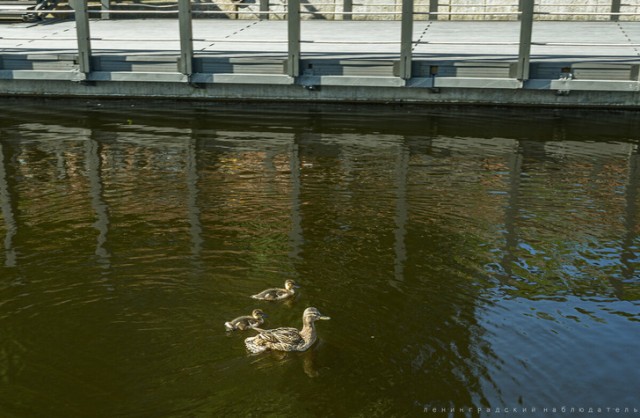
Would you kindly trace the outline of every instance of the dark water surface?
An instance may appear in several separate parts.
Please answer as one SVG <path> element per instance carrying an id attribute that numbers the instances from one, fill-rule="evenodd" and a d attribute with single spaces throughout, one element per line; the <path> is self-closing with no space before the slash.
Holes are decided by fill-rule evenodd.
<path id="1" fill-rule="evenodd" d="M 237 108 L 155 106 L 13 102 L 0 105 L 0 417 L 408 417 L 460 415 L 498 416 L 496 410 L 527 408 L 527 416 L 554 416 L 551 408 L 599 409 L 640 409 L 640 155 L 640 115 L 628 113 L 451 108 L 444 109 L 246 106 Z M 318 323 L 319 342 L 307 353 L 248 355 L 242 341 L 254 332 L 226 333 L 222 323 L 259 307 L 269 314 L 265 327 L 300 326 L 302 310 L 312 305 L 333 319 Z M 264 303 L 247 296 L 293 278 L 303 287 L 292 303 Z"/>

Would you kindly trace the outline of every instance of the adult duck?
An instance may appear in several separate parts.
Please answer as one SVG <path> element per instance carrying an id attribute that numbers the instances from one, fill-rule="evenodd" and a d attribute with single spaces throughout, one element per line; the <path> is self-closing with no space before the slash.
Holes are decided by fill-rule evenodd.
<path id="1" fill-rule="evenodd" d="M 270 350 L 283 351 L 287 352 L 296 351 L 304 351 L 313 345 L 317 338 L 315 326 L 315 321 L 320 320 L 329 320 L 330 317 L 322 315 L 315 307 L 308 307 L 303 314 L 303 326 L 301 330 L 285 327 L 268 330 L 264 330 L 255 328 L 259 333 L 258 335 L 245 339 L 246 348 L 252 353 L 261 353 Z"/>
<path id="2" fill-rule="evenodd" d="M 292 297 L 295 293 L 295 289 L 300 287 L 291 279 L 285 281 L 284 288 L 275 288 L 267 289 L 257 294 L 250 296 L 254 299 L 273 301 L 280 300 L 284 300 Z"/>

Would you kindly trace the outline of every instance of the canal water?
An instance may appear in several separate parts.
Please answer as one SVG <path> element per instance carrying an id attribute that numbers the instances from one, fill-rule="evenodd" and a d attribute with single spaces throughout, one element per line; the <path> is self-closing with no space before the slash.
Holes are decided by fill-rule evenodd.
<path id="1" fill-rule="evenodd" d="M 640 346 L 640 117 L 635 113 L 454 108 L 245 106 L 170 105 L 89 102 L 76 105 L 54 101 L 34 103 L 6 102 L 0 106 L 0 417 L 377 417 L 468 416 L 559 416 L 552 411 L 600 412 L 600 416 L 640 409 Z M 269 315 L 263 327 L 300 326 L 302 310 L 313 305 L 332 320 L 317 323 L 318 343 L 305 353 L 250 355 L 242 341 L 255 332 L 225 332 L 224 322 L 259 307 Z M 248 296 L 268 287 L 281 286 L 289 278 L 300 284 L 296 299 L 282 303 L 254 301 Z"/>

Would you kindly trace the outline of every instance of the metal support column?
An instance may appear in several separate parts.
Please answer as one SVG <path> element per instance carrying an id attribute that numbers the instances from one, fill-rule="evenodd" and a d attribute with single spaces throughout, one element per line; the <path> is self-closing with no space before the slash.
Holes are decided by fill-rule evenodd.
<path id="1" fill-rule="evenodd" d="M 259 18 L 262 19 L 268 20 L 270 17 L 269 13 L 268 15 L 269 9 L 269 0 L 259 0 L 259 9 L 261 13 L 260 12 Z"/>
<path id="2" fill-rule="evenodd" d="M 178 64 L 178 69 L 180 73 L 190 76 L 193 72 L 193 42 L 191 0 L 178 0 L 180 47 L 180 58 Z"/>
<path id="3" fill-rule="evenodd" d="M 403 0 L 402 3 L 401 39 L 401 45 L 399 69 L 399 77 L 406 80 L 411 78 L 412 74 L 412 62 L 413 30 L 413 0 Z"/>
<path id="4" fill-rule="evenodd" d="M 301 51 L 300 47 L 301 31 L 300 8 L 300 0 L 288 0 L 288 7 L 287 15 L 288 25 L 288 47 L 287 70 L 287 74 L 292 77 L 296 77 L 300 75 L 300 57 Z"/>
<path id="5" fill-rule="evenodd" d="M 343 12 L 346 14 L 343 14 L 342 20 L 352 20 L 353 4 L 353 0 L 343 0 Z"/>
<path id="6" fill-rule="evenodd" d="M 439 4 L 439 0 L 429 0 L 429 15 L 428 20 L 438 20 L 438 15 L 434 14 L 438 12 Z"/>
<path id="7" fill-rule="evenodd" d="M 519 50 L 516 79 L 523 81 L 529 79 L 530 69 L 530 58 L 534 9 L 534 0 L 522 0 L 521 5 L 522 9 L 521 13 L 520 32 Z"/>
<path id="8" fill-rule="evenodd" d="M 621 0 L 612 0 L 611 7 L 611 11 L 612 15 L 610 15 L 610 20 L 613 21 L 618 21 L 620 16 L 612 13 L 620 13 L 621 9 Z"/>
<path id="9" fill-rule="evenodd" d="M 87 0 L 76 0 L 72 2 L 75 12 L 76 30 L 78 49 L 78 68 L 81 73 L 87 74 L 91 72 L 91 51 L 90 32 Z"/>

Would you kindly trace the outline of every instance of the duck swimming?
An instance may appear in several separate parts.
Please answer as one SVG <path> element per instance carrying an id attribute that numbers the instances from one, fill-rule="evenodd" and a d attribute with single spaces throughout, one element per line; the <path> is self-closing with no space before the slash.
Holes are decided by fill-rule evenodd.
<path id="1" fill-rule="evenodd" d="M 285 281 L 284 288 L 274 288 L 265 290 L 257 294 L 250 296 L 254 299 L 274 301 L 287 299 L 291 297 L 295 294 L 295 288 L 300 288 L 294 281 L 289 279 Z"/>
<path id="2" fill-rule="evenodd" d="M 255 328 L 259 333 L 258 335 L 245 339 L 245 344 L 248 350 L 252 353 L 261 353 L 268 350 L 285 351 L 304 351 L 313 345 L 317 338 L 314 322 L 317 320 L 329 320 L 331 317 L 323 316 L 315 307 L 308 307 L 303 314 L 303 326 L 301 330 L 286 327 L 267 330 Z"/>
<path id="3" fill-rule="evenodd" d="M 241 316 L 230 321 L 225 323 L 225 327 L 227 331 L 238 330 L 244 330 L 256 327 L 264 323 L 264 317 L 268 317 L 262 310 L 258 309 L 253 309 L 251 316 Z"/>

